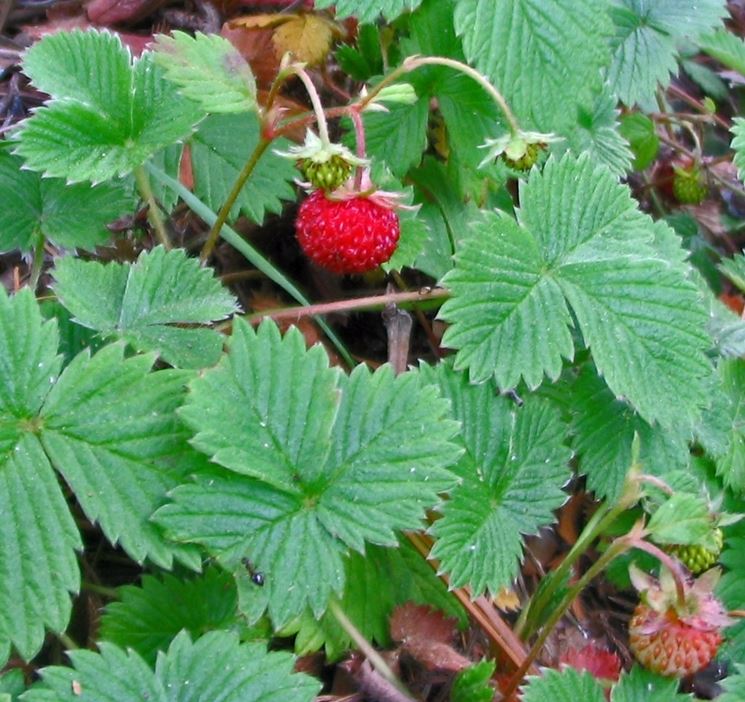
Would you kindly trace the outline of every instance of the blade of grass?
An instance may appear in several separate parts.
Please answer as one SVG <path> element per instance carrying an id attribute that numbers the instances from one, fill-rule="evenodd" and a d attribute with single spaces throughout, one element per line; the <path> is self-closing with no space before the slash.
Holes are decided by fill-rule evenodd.
<path id="1" fill-rule="evenodd" d="M 255 267 L 284 290 L 298 302 L 303 305 L 311 305 L 310 301 L 303 294 L 285 275 L 265 258 L 236 232 L 226 224 L 222 226 L 220 236 L 237 250 Z M 167 187 L 175 191 L 194 213 L 211 226 L 216 222 L 217 216 L 209 207 L 179 182 L 169 176 L 161 170 L 151 164 L 146 164 L 146 168 L 152 177 Z M 351 355 L 341 340 L 323 319 L 314 317 L 319 326 L 336 348 L 347 365 L 351 368 L 356 364 Z"/>

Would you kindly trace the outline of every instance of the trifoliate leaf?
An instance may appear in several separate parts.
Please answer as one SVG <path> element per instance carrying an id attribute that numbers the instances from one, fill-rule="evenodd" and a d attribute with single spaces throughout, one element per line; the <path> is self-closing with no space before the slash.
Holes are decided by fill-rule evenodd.
<path id="1" fill-rule="evenodd" d="M 215 331 L 205 328 L 184 328 L 176 324 L 206 324 L 225 317 L 237 310 L 237 303 L 230 293 L 222 287 L 211 271 L 200 267 L 196 259 L 188 258 L 183 250 L 178 249 L 167 252 L 160 246 L 149 252 L 142 252 L 135 264 L 112 263 L 105 265 L 67 257 L 58 260 L 54 269 L 55 293 L 79 324 L 108 335 L 121 337 L 139 350 L 155 350 L 169 363 L 178 367 L 198 368 L 213 365 L 220 357 L 223 337 Z"/>
<path id="2" fill-rule="evenodd" d="M 613 59 L 609 72 L 611 87 L 623 102 L 630 106 L 639 103 L 643 108 L 654 104 L 654 96 L 657 85 L 667 86 L 671 75 L 677 71 L 677 43 L 686 38 L 695 40 L 699 35 L 716 27 L 726 15 L 726 3 L 722 0 L 703 0 L 694 4 L 687 0 L 658 0 L 651 2 L 644 0 L 614 0 L 611 13 L 616 30 Z"/>
<path id="3" fill-rule="evenodd" d="M 660 506 L 652 515 L 647 525 L 647 531 L 654 542 L 661 544 L 699 544 L 711 550 L 716 548 L 713 532 L 712 519 L 707 501 L 701 496 L 683 492 L 678 492 L 673 495 Z"/>
<path id="4" fill-rule="evenodd" d="M 359 365 L 349 378 L 328 367 L 328 358 L 320 345 L 306 351 L 302 335 L 294 328 L 282 339 L 274 323 L 264 322 L 256 333 L 242 321 L 235 323 L 227 357 L 193 383 L 190 398 L 183 409 L 183 417 L 196 433 L 193 443 L 219 466 L 196 473 L 196 482 L 173 491 L 174 503 L 160 510 L 156 518 L 177 540 L 199 542 L 227 563 L 247 556 L 264 575 L 270 615 L 279 628 L 310 607 L 317 617 L 325 610 L 330 595 L 344 589 L 343 554 L 349 548 L 362 552 L 365 543 L 396 545 L 395 530 L 419 527 L 424 511 L 440 503 L 438 495 L 452 486 L 456 478 L 446 469 L 461 452 L 450 440 L 457 426 L 445 417 L 448 405 L 413 371 L 395 377 L 387 366 L 374 373 Z"/>
<path id="5" fill-rule="evenodd" d="M 740 73 L 745 76 L 745 41 L 731 32 L 722 29 L 707 35 L 700 38 L 698 42 L 701 50 L 713 57 L 725 66 Z"/>
<path id="6" fill-rule="evenodd" d="M 657 156 L 660 144 L 654 122 L 642 112 L 635 112 L 624 116 L 621 120 L 620 133 L 629 143 L 634 155 L 633 169 L 638 171 L 643 170 L 653 163 Z"/>
<path id="7" fill-rule="evenodd" d="M 423 367 L 422 375 L 440 386 L 443 395 L 451 400 L 453 417 L 463 424 L 461 439 L 466 451 L 454 470 L 462 481 L 441 509 L 443 516 L 431 528 L 436 540 L 431 556 L 440 561 L 442 570 L 450 575 L 450 587 L 469 585 L 475 596 L 487 589 L 493 594 L 510 584 L 517 574 L 523 547 L 522 535 L 536 534 L 541 527 L 554 522 L 554 512 L 567 498 L 562 488 L 572 474 L 567 464 L 572 453 L 563 443 L 567 428 L 562 422 L 558 411 L 546 401 L 530 398 L 520 410 L 507 398 L 499 396 L 493 384 L 471 385 L 463 373 L 456 373 L 444 363 L 434 369 Z"/>
<path id="8" fill-rule="evenodd" d="M 154 664 L 158 651 L 166 651 L 177 634 L 183 629 L 196 637 L 208 631 L 219 630 L 238 630 L 239 623 L 235 582 L 231 574 L 213 567 L 198 576 L 182 579 L 166 574 L 159 578 L 152 576 L 144 576 L 140 587 L 129 585 L 119 588 L 120 600 L 109 604 L 101 619 L 100 635 L 103 640 L 113 643 L 124 649 L 133 649 L 150 665 Z"/>
<path id="9" fill-rule="evenodd" d="M 274 702 L 312 702 L 321 684 L 307 675 L 293 673 L 293 656 L 279 652 L 268 653 L 264 647 L 257 644 L 241 644 L 236 635 L 225 632 L 211 632 L 192 643 L 186 632 L 182 632 L 173 642 L 166 654 L 160 656 L 153 672 L 134 651 L 125 652 L 113 644 L 101 643 L 99 653 L 80 649 L 68 653 L 74 667 L 49 667 L 41 671 L 43 684 L 26 693 L 27 702 L 48 702 L 47 690 L 53 690 L 57 702 L 140 702 L 145 699 L 151 702 L 254 702 L 270 699 Z"/>
<path id="10" fill-rule="evenodd" d="M 151 53 L 146 53 L 132 65 L 128 50 L 123 47 L 118 36 L 105 32 L 76 30 L 48 35 L 32 46 L 24 56 L 24 70 L 36 86 L 52 96 L 52 101 L 24 122 L 19 133 L 17 151 L 30 169 L 42 171 L 48 176 L 64 177 L 70 182 L 87 180 L 96 182 L 127 174 L 161 149 L 186 137 L 203 114 L 193 103 L 178 94 L 175 85 L 164 79 L 162 70 L 154 64 Z"/>
<path id="11" fill-rule="evenodd" d="M 69 593 L 79 590 L 79 576 L 74 550 L 82 548 L 82 543 L 56 477 L 35 433 L 39 427 L 38 412 L 59 371 L 60 359 L 57 355 L 57 332 L 54 322 L 43 322 L 32 293 L 27 288 L 10 299 L 0 287 L 0 357 L 4 360 L 0 369 L 0 515 L 0 609 L 0 664 L 6 662 L 12 645 L 24 659 L 31 659 L 43 644 L 45 627 L 57 632 L 65 631 L 70 614 Z"/>
<path id="12" fill-rule="evenodd" d="M 74 552 L 82 543 L 51 465 L 61 473 L 88 517 L 101 523 L 104 532 L 113 543 L 120 542 L 129 555 L 140 562 L 147 558 L 168 569 L 176 558 L 192 568 L 200 565 L 195 550 L 165 541 L 149 516 L 163 503 L 166 492 L 184 480 L 184 475 L 195 466 L 195 454 L 188 449 L 184 427 L 175 418 L 174 409 L 181 404 L 186 377 L 182 371 L 149 372 L 154 358 L 138 357 L 125 360 L 121 345 L 109 346 L 92 358 L 85 350 L 58 376 L 61 358 L 57 354 L 57 334 L 54 322 L 42 323 L 38 306 L 28 288 L 11 299 L 0 288 L 0 355 L 4 360 L 0 376 L 0 508 L 4 517 L 0 524 L 0 655 L 6 656 L 12 644 L 24 658 L 31 658 L 43 643 L 45 626 L 54 631 L 64 631 L 70 614 L 69 592 L 77 591 L 79 578 Z"/>
<path id="13" fill-rule="evenodd" d="M 706 400 L 706 379 L 712 371 L 704 353 L 711 343 L 705 330 L 707 316 L 695 285 L 687 279 L 688 269 L 672 249 L 673 234 L 662 237 L 659 228 L 669 229 L 638 211 L 626 187 L 620 185 L 607 169 L 594 166 L 589 157 L 565 155 L 561 160 L 550 159 L 541 173 L 535 169 L 520 189 L 521 208 L 517 220 L 487 212 L 457 252 L 455 268 L 443 279 L 453 295 L 442 307 L 439 316 L 452 323 L 443 337 L 443 345 L 458 349 L 455 369 L 468 368 L 472 382 L 482 382 L 493 376 L 501 389 L 515 387 L 521 378 L 533 389 L 541 383 L 543 374 L 555 380 L 562 369 L 562 358 L 573 357 L 570 306 L 598 369 L 615 395 L 624 396 L 645 420 L 670 426 L 695 419 Z"/>
<path id="14" fill-rule="evenodd" d="M 688 468 L 690 458 L 689 441 L 691 437 L 684 427 L 675 427 L 665 430 L 651 425 L 643 419 L 624 401 L 615 397 L 591 365 L 582 369 L 578 377 L 566 391 L 572 415 L 572 432 L 575 437 L 573 446 L 580 458 L 579 471 L 587 476 L 588 486 L 598 497 L 614 500 L 620 496 L 632 461 L 632 445 L 635 435 L 639 436 L 641 447 L 640 461 L 646 474 L 663 475 L 674 469 Z"/>
<path id="15" fill-rule="evenodd" d="M 229 194 L 238 175 L 259 141 L 260 127 L 256 113 L 243 113 L 234 115 L 217 115 L 206 118 L 193 138 L 191 148 L 196 195 L 215 211 L 219 210 Z M 293 181 L 299 174 L 291 162 L 276 155 L 273 150 L 269 150 L 261 158 L 231 210 L 230 217 L 231 222 L 241 213 L 258 223 L 263 222 L 266 212 L 281 213 L 283 201 L 294 200 L 296 196 Z M 291 143 L 284 139 L 278 139 L 272 143 L 272 149 L 286 152 Z"/>
<path id="16" fill-rule="evenodd" d="M 494 689 L 489 683 L 495 669 L 495 662 L 484 660 L 459 672 L 454 680 L 451 693 L 451 702 L 492 702 L 494 695 Z"/>
<path id="17" fill-rule="evenodd" d="M 373 4 L 366 0 L 316 0 L 315 9 L 325 9 L 334 5 L 336 17 L 341 19 L 352 15 L 361 23 L 371 23 L 382 14 L 387 21 L 391 21 L 405 12 L 409 12 L 415 9 L 421 4 L 423 0 L 379 0 Z"/>
<path id="18" fill-rule="evenodd" d="M 0 251 L 19 249 L 25 252 L 33 249 L 44 239 L 60 247 L 92 249 L 109 241 L 112 233 L 105 226 L 134 207 L 128 189 L 119 184 L 101 184 L 95 187 L 85 184 L 67 184 L 63 179 L 43 178 L 37 173 L 22 169 L 23 161 L 10 153 L 6 143 L 0 146 L 0 199 L 3 203 L 0 213 Z"/>
<path id="19" fill-rule="evenodd" d="M 613 689 L 611 695 L 611 702 L 685 702 L 693 699 L 691 695 L 679 693 L 679 681 L 673 678 L 666 678 L 649 671 L 636 664 L 631 670 L 622 674 L 618 683 Z"/>
<path id="20" fill-rule="evenodd" d="M 549 700 L 553 702 L 576 702 L 580 700 L 584 702 L 604 702 L 605 696 L 602 687 L 590 673 L 578 671 L 572 668 L 567 667 L 560 672 L 556 670 L 546 670 L 542 677 L 527 677 L 528 684 L 523 689 L 522 702 L 545 702 Z"/>
<path id="21" fill-rule="evenodd" d="M 216 34 L 206 35 L 198 31 L 193 37 L 183 32 L 175 31 L 168 35 L 160 34 L 155 37 L 154 46 L 155 52 L 154 57 L 155 63 L 164 69 L 166 77 L 178 85 L 181 94 L 198 103 L 209 113 L 247 112 L 256 106 L 256 82 L 250 66 L 236 48 L 226 39 Z"/>
<path id="22" fill-rule="evenodd" d="M 490 0 L 459 0 L 455 9 L 455 29 L 462 38 L 466 59 L 484 73 L 503 94 L 524 128 L 558 132 L 575 125 L 576 106 L 583 105 L 600 85 L 602 68 L 608 64 L 610 56 L 607 40 L 613 30 L 604 3 L 593 0 L 578 0 L 569 4 L 558 0 L 517 0 L 507 3 Z M 531 76 L 528 81 L 519 76 Z"/>

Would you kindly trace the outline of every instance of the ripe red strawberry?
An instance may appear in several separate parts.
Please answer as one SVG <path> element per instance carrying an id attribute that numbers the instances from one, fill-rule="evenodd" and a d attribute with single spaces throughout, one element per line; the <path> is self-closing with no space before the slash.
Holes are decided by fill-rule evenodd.
<path id="1" fill-rule="evenodd" d="M 713 594 L 713 589 L 719 577 L 718 569 L 711 570 L 696 580 L 686 581 L 684 603 L 678 601 L 675 585 L 668 571 L 664 571 L 659 581 L 635 569 L 631 572 L 634 585 L 641 590 L 642 601 L 635 610 L 629 626 L 629 636 L 630 648 L 638 660 L 648 669 L 660 675 L 682 677 L 690 675 L 704 668 L 714 658 L 722 640 L 721 629 L 731 623 L 722 604 Z"/>
<path id="2" fill-rule="evenodd" d="M 342 199 L 330 199 L 320 190 L 315 190 L 300 206 L 295 224 L 297 239 L 306 255 L 318 265 L 338 274 L 361 273 L 371 270 L 390 259 L 396 249 L 400 234 L 399 219 L 395 210 L 369 197 L 359 195 Z"/>

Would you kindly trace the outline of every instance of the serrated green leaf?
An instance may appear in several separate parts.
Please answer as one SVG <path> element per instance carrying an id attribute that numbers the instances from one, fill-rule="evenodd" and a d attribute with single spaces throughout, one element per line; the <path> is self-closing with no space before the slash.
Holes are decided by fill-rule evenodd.
<path id="1" fill-rule="evenodd" d="M 727 67 L 738 72 L 745 76 L 745 41 L 731 32 L 722 29 L 699 38 L 699 43 L 701 49 Z"/>
<path id="2" fill-rule="evenodd" d="M 732 148 L 735 152 L 734 159 L 734 163 L 738 170 L 738 176 L 741 181 L 745 181 L 745 119 L 740 117 L 734 117 L 733 124 L 731 131 L 734 137 L 731 144 Z"/>
<path id="3" fill-rule="evenodd" d="M 659 150 L 659 138 L 656 132 L 654 122 L 644 114 L 639 112 L 635 112 L 624 116 L 621 120 L 620 133 L 628 141 L 635 156 L 633 166 L 634 170 L 645 170 L 655 159 Z"/>
<path id="4" fill-rule="evenodd" d="M 728 609 L 732 610 L 745 608 L 745 538 L 742 534 L 741 528 L 735 527 L 736 536 L 727 536 L 719 559 L 725 570 L 724 574 L 717 586 L 716 593 Z M 745 654 L 745 622 L 740 621 L 727 629 L 724 648 L 721 654 L 723 658 L 736 662 L 742 661 Z M 741 513 L 741 502 L 738 506 Z"/>
<path id="5" fill-rule="evenodd" d="M 260 136 L 260 126 L 255 112 L 233 115 L 214 115 L 204 121 L 194 136 L 191 144 L 195 194 L 217 212 L 226 199 L 238 175 L 257 144 Z M 295 200 L 293 180 L 299 175 L 293 164 L 289 161 L 276 155 L 273 150 L 286 151 L 290 143 L 283 139 L 278 139 L 272 144 L 272 149 L 263 155 L 231 210 L 230 221 L 234 220 L 241 213 L 258 223 L 262 222 L 267 212 L 278 213 L 283 209 L 282 201 Z"/>
<path id="6" fill-rule="evenodd" d="M 495 669 L 495 663 L 489 660 L 485 660 L 462 670 L 457 674 L 453 683 L 451 694 L 451 702 L 492 702 L 494 695 L 494 689 L 489 683 Z"/>
<path id="7" fill-rule="evenodd" d="M 566 145 L 578 154 L 586 150 L 594 160 L 608 167 L 613 173 L 622 176 L 631 169 L 631 154 L 626 135 L 619 131 L 618 116 L 615 97 L 604 91 L 599 95 L 590 109 L 580 108 L 578 114 L 577 128 L 568 132 Z"/>
<path id="8" fill-rule="evenodd" d="M 38 431 L 37 414 L 59 371 L 60 359 L 57 355 L 57 332 L 54 322 L 43 322 L 32 293 L 27 288 L 10 299 L 0 287 L 0 461 L 0 565 L 0 661 L 6 661 L 12 645 L 26 660 L 34 656 L 44 641 L 44 626 L 59 633 L 66 628 L 71 608 L 68 594 L 79 590 L 79 577 L 74 550 L 82 548 L 82 543 L 56 477 L 34 431 Z"/>
<path id="9" fill-rule="evenodd" d="M 598 497 L 614 500 L 620 496 L 624 485 L 624 481 L 632 462 L 632 445 L 635 435 L 639 435 L 641 447 L 640 461 L 647 474 L 662 475 L 677 468 L 688 468 L 690 456 L 688 443 L 690 436 L 684 427 L 676 427 L 666 430 L 651 425 L 638 416 L 628 404 L 614 396 L 592 366 L 583 368 L 576 380 L 566 392 L 572 415 L 572 432 L 575 437 L 573 446 L 580 458 L 579 471 L 587 475 L 588 486 Z"/>
<path id="10" fill-rule="evenodd" d="M 118 37 L 107 32 L 74 30 L 46 36 L 27 51 L 24 58 L 24 70 L 38 87 L 52 95 L 52 101 L 24 122 L 19 132 L 16 152 L 24 158 L 28 167 L 51 176 L 65 177 L 68 181 L 102 181 L 127 174 L 161 149 L 186 137 L 203 114 L 194 104 L 177 93 L 175 85 L 164 79 L 162 70 L 153 63 L 151 52 L 146 53 L 131 66 L 129 54 Z"/>
<path id="11" fill-rule="evenodd" d="M 612 88 L 623 102 L 630 106 L 639 103 L 643 108 L 654 104 L 654 96 L 658 83 L 666 87 L 677 68 L 677 43 L 686 38 L 695 40 L 699 35 L 716 27 L 726 15 L 726 3 L 722 0 L 703 0 L 694 4 L 686 0 L 613 0 L 612 17 L 616 28 L 613 61 L 609 71 L 609 77 Z"/>
<path id="12" fill-rule="evenodd" d="M 737 254 L 730 258 L 723 259 L 718 267 L 720 271 L 726 275 L 742 292 L 745 292 L 745 255 L 741 254 Z"/>
<path id="13" fill-rule="evenodd" d="M 74 668 L 56 666 L 43 669 L 41 673 L 44 685 L 31 690 L 24 695 L 27 702 L 46 702 L 46 689 L 54 690 L 58 702 L 155 702 L 259 702 L 270 698 L 274 702 L 311 702 L 320 687 L 319 682 L 305 675 L 293 672 L 293 657 L 285 653 L 277 652 L 268 653 L 264 647 L 254 644 L 241 644 L 236 635 L 225 632 L 209 633 L 192 643 L 187 633 L 183 631 L 173 642 L 166 654 L 159 656 L 154 673 L 134 651 L 125 652 L 112 644 L 100 643 L 100 653 L 83 650 L 72 651 L 69 655 Z"/>
<path id="14" fill-rule="evenodd" d="M 546 670 L 542 677 L 527 677 L 528 684 L 523 689 L 522 702 L 545 702 L 549 700 L 553 702 L 576 702 L 580 700 L 584 702 L 604 702 L 605 698 L 603 689 L 595 678 L 589 672 L 580 672 L 567 666 L 560 672 L 556 670 Z"/>
<path id="15" fill-rule="evenodd" d="M 82 543 L 55 475 L 36 437 L 25 433 L 17 439 L 10 452 L 0 460 L 0 512 L 4 515 L 0 528 L 0 558 L 3 565 L 0 574 L 0 652 L 7 656 L 9 645 L 13 645 L 27 661 L 38 652 L 44 640 L 44 626 L 55 632 L 65 631 L 71 610 L 69 593 L 78 592 L 80 579 L 74 551 L 82 548 Z"/>
<path id="16" fill-rule="evenodd" d="M 384 162 L 394 176 L 402 178 L 410 168 L 419 163 L 427 143 L 427 123 L 429 108 L 427 99 L 420 99 L 412 104 L 399 104 L 391 105 L 386 113 L 374 112 L 367 113 L 363 115 L 365 129 L 367 150 L 370 155 Z M 354 141 L 350 134 L 349 143 Z"/>
<path id="17" fill-rule="evenodd" d="M 651 672 L 636 664 L 630 671 L 623 673 L 617 685 L 613 689 L 611 695 L 611 702 L 683 702 L 693 699 L 691 695 L 678 693 L 679 680 L 662 677 Z"/>
<path id="18" fill-rule="evenodd" d="M 59 299 L 73 315 L 76 322 L 105 334 L 121 337 L 139 350 L 155 350 L 169 363 L 177 367 L 198 368 L 213 365 L 219 358 L 222 347 L 222 338 L 216 331 L 205 328 L 184 328 L 170 325 L 183 324 L 206 324 L 225 317 L 237 310 L 236 300 L 216 280 L 211 270 L 200 268 L 198 261 L 187 257 L 185 251 L 178 249 L 167 252 L 160 246 L 149 252 L 142 252 L 135 264 L 112 263 L 105 265 L 67 257 L 58 260 L 54 269 L 55 291 Z"/>
<path id="19" fill-rule="evenodd" d="M 149 372 L 155 358 L 144 356 L 125 359 L 123 345 L 108 345 L 91 358 L 88 351 L 78 355 L 64 371 L 48 396 L 41 413 L 43 428 L 41 441 L 53 464 L 72 488 L 88 518 L 100 524 L 111 543 L 119 543 L 138 563 L 148 558 L 165 568 L 171 567 L 174 557 L 193 567 L 195 563 L 195 552 L 165 541 L 156 525 L 150 521 L 150 515 L 164 502 L 165 494 L 182 481 L 194 462 L 186 444 L 187 435 L 173 413 L 181 403 L 187 375 L 180 371 Z"/>
<path id="20" fill-rule="evenodd" d="M 24 672 L 19 669 L 12 669 L 0 675 L 0 700 L 5 694 L 5 702 L 15 702 L 18 696 L 24 692 L 25 688 Z"/>
<path id="21" fill-rule="evenodd" d="M 467 451 L 454 470 L 462 481 L 441 509 L 443 516 L 430 527 L 436 538 L 431 557 L 440 561 L 442 570 L 449 574 L 451 588 L 469 584 L 474 596 L 487 589 L 493 593 L 510 584 L 517 574 L 523 546 L 522 535 L 536 534 L 541 527 L 554 522 L 553 511 L 567 500 L 562 488 L 570 476 L 568 462 L 572 452 L 564 445 L 566 427 L 560 420 L 559 412 L 546 401 L 531 398 L 518 411 L 510 400 L 499 396 L 491 382 L 477 386 L 469 384 L 466 377 L 443 364 L 434 369 L 423 367 L 422 374 L 431 382 L 438 384 L 444 396 L 451 400 L 453 416 L 463 425 L 461 439 Z"/>
<path id="22" fill-rule="evenodd" d="M 373 24 L 364 24 L 359 26 L 357 34 L 355 47 L 344 44 L 338 47 L 335 53 L 336 58 L 342 71 L 355 80 L 366 81 L 377 75 L 381 75 L 384 71 L 382 56 L 380 30 Z"/>
<path id="23" fill-rule="evenodd" d="M 677 492 L 662 504 L 652 515 L 647 525 L 647 529 L 652 540 L 660 544 L 700 544 L 706 548 L 714 549 L 716 546 L 713 534 L 712 520 L 707 501 L 701 496 L 683 492 Z"/>
<path id="24" fill-rule="evenodd" d="M 207 631 L 220 630 L 237 630 L 239 625 L 235 582 L 231 574 L 213 567 L 198 576 L 182 579 L 166 574 L 159 578 L 152 576 L 144 576 L 140 587 L 129 585 L 119 588 L 120 600 L 109 604 L 101 619 L 100 635 L 103 640 L 113 643 L 124 649 L 133 649 L 150 665 L 154 665 L 158 651 L 166 651 L 177 634 L 183 629 L 196 637 Z"/>
<path id="25" fill-rule="evenodd" d="M 111 234 L 106 225 L 121 215 L 132 210 L 133 202 L 127 188 L 119 184 L 101 184 L 93 188 L 87 184 L 68 184 L 62 179 L 43 178 L 37 173 L 21 169 L 24 161 L 12 155 L 4 144 L 0 149 L 0 198 L 4 204 L 0 211 L 0 250 L 5 251 L 16 249 L 27 251 L 34 249 L 42 237 L 60 247 L 92 249 L 109 241 Z"/>
<path id="26" fill-rule="evenodd" d="M 352 16 L 356 17 L 360 23 L 371 23 L 382 14 L 386 20 L 391 21 L 403 13 L 412 11 L 420 5 L 423 0 L 379 0 L 372 4 L 367 0 L 317 0 L 315 7 L 319 10 L 334 6 L 336 17 L 341 18 Z"/>
<path id="27" fill-rule="evenodd" d="M 724 484 L 736 492 L 741 493 L 745 492 L 745 361 L 739 359 L 721 360 L 719 367 L 719 375 L 722 389 L 725 396 L 726 405 L 722 419 L 726 428 L 724 440 L 726 448 L 720 453 L 715 454 L 717 474 L 722 478 Z"/>
<path id="28" fill-rule="evenodd" d="M 491 0 L 459 0 L 455 10 L 455 28 L 463 43 L 466 59 L 487 75 L 498 89 L 502 92 L 524 128 L 536 128 L 540 131 L 559 131 L 575 122 L 576 110 L 572 107 L 584 104 L 600 84 L 601 70 L 608 62 L 610 57 L 607 41 L 612 29 L 603 1 L 584 0 L 568 3 L 557 0 L 518 0 L 506 3 L 496 3 Z M 531 76 L 530 80 L 522 80 L 518 76 Z"/>
<path id="29" fill-rule="evenodd" d="M 417 527 L 425 510 L 438 503 L 438 494 L 453 485 L 454 477 L 444 468 L 455 460 L 460 450 L 448 441 L 456 427 L 444 417 L 447 405 L 411 371 L 395 378 L 387 366 L 372 374 L 360 365 L 349 378 L 328 367 L 328 358 L 320 345 L 306 352 L 301 334 L 293 328 L 283 339 L 272 322 L 263 323 L 257 333 L 241 321 L 235 323 L 228 354 L 217 367 L 193 382 L 191 395 L 181 413 L 196 433 L 193 444 L 221 466 L 197 474 L 197 484 L 183 486 L 174 491 L 174 503 L 161 509 L 156 517 L 177 539 L 200 542 L 226 561 L 246 556 L 266 575 L 269 611 L 276 625 L 282 626 L 310 606 L 317 617 L 324 611 L 332 593 L 341 591 L 344 581 L 342 555 L 348 546 L 361 552 L 366 541 L 383 545 L 397 544 L 394 530 Z"/>
<path id="30" fill-rule="evenodd" d="M 569 304 L 598 368 L 614 394 L 625 397 L 646 421 L 671 425 L 695 420 L 706 401 L 706 379 L 712 371 L 704 353 L 711 343 L 705 329 L 707 316 L 695 285 L 689 281 L 681 250 L 668 228 L 639 212 L 627 191 L 606 168 L 596 166 L 584 155 L 576 159 L 567 153 L 561 160 L 549 159 L 542 173 L 534 169 L 521 188 L 518 221 L 488 212 L 456 254 L 456 267 L 443 279 L 453 295 L 442 307 L 439 316 L 452 323 L 443 337 L 443 345 L 458 349 L 455 368 L 468 368 L 472 382 L 481 382 L 493 375 L 500 388 L 515 387 L 522 377 L 532 389 L 540 384 L 544 374 L 555 380 L 561 371 L 562 359 L 574 356 Z"/>
<path id="31" fill-rule="evenodd" d="M 442 280 L 454 294 L 440 309 L 440 317 L 453 323 L 446 331 L 442 344 L 458 350 L 455 365 L 456 369 L 468 368 L 472 382 L 482 382 L 493 375 L 500 388 L 515 387 L 522 376 L 532 389 L 542 382 L 544 373 L 555 380 L 561 372 L 563 358 L 572 358 L 573 346 L 570 331 L 571 318 L 560 287 L 554 278 L 543 274 L 545 263 L 538 244 L 527 231 L 506 215 L 486 213 L 480 221 L 473 224 L 471 234 L 457 254 L 455 268 Z M 552 325 L 536 321 L 552 319 Z"/>
<path id="32" fill-rule="evenodd" d="M 693 60 L 686 59 L 681 62 L 681 65 L 686 74 L 702 89 L 707 96 L 714 99 L 724 101 L 728 99 L 729 91 L 728 87 L 715 71 Z M 712 101 L 706 100 L 704 104 Z"/>
<path id="33" fill-rule="evenodd" d="M 155 62 L 164 69 L 166 77 L 179 86 L 181 94 L 200 104 L 207 113 L 247 112 L 256 106 L 256 83 L 250 66 L 236 48 L 226 39 L 216 34 L 208 35 L 198 32 L 193 37 L 183 32 L 175 31 L 170 35 L 158 34 L 154 42 Z"/>

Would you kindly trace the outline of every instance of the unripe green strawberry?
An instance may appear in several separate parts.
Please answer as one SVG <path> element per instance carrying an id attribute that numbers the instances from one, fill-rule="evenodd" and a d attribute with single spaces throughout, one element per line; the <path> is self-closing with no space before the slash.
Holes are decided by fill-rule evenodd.
<path id="1" fill-rule="evenodd" d="M 524 154 L 520 157 L 516 159 L 512 159 L 505 153 L 502 154 L 502 158 L 507 165 L 514 169 L 522 171 L 527 171 L 537 162 L 540 152 L 544 149 L 546 145 L 542 143 L 528 143 Z"/>
<path id="2" fill-rule="evenodd" d="M 701 171 L 696 165 L 689 169 L 675 168 L 673 183 L 673 192 L 677 200 L 683 204 L 690 204 L 694 205 L 699 204 L 707 197 L 709 191 Z"/>
<path id="3" fill-rule="evenodd" d="M 353 165 L 346 159 L 338 155 L 334 155 L 324 162 L 319 162 L 309 158 L 298 160 L 298 166 L 306 179 L 313 187 L 329 192 L 334 191 L 346 181 L 352 173 Z"/>
<path id="4" fill-rule="evenodd" d="M 699 574 L 709 569 L 716 564 L 723 546 L 723 535 L 721 529 L 717 528 L 714 532 L 714 536 L 716 541 L 716 550 L 711 550 L 698 545 L 676 545 L 666 549 L 670 554 L 674 556 L 679 560 L 695 575 Z"/>

